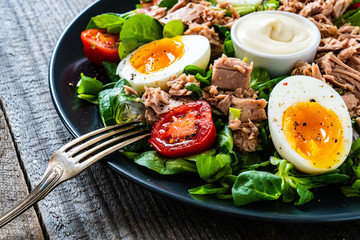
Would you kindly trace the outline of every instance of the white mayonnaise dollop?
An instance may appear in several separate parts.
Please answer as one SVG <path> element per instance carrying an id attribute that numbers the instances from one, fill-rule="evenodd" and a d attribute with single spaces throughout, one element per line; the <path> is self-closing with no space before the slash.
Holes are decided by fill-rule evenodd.
<path id="1" fill-rule="evenodd" d="M 247 21 L 242 21 L 241 24 L 236 25 L 235 33 L 239 42 L 250 49 L 266 54 L 281 55 L 293 54 L 302 51 L 307 48 L 312 44 L 313 40 L 311 32 L 308 26 L 304 22 L 292 17 L 282 14 L 274 14 L 274 10 L 270 12 L 263 12 L 260 14 L 245 16 Z"/>

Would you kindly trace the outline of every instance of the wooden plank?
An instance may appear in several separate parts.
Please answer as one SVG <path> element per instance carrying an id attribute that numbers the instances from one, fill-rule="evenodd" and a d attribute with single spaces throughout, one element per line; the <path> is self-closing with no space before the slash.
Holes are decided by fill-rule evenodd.
<path id="1" fill-rule="evenodd" d="M 25 181 L 23 172 L 20 165 L 14 145 L 12 141 L 12 137 L 3 112 L 1 100 L 0 101 L 0 187 L 0 214 L 5 212 L 15 205 L 28 194 L 28 188 Z M 43 239 L 42 231 L 36 214 L 34 208 L 31 208 L 19 217 L 0 229 L 0 239 Z"/>
<path id="2" fill-rule="evenodd" d="M 73 179 L 62 184 L 39 203 L 39 212 L 44 222 L 44 228 L 50 239 L 251 239 L 356 239 L 360 234 L 359 221 L 354 221 L 345 223 L 315 224 L 271 223 L 236 218 L 192 207 L 149 191 L 121 177 L 100 163 L 92 167 Z M 50 98 L 47 79 L 49 58 L 58 38 L 64 29 L 79 12 L 94 1 L 90 0 L 34 0 L 30 1 L 16 0 L 1 1 L 0 18 L 3 27 L 0 33 L 0 92 L 18 149 L 32 187 L 38 183 L 48 163 L 49 156 L 61 146 L 72 138 L 59 119 Z"/>

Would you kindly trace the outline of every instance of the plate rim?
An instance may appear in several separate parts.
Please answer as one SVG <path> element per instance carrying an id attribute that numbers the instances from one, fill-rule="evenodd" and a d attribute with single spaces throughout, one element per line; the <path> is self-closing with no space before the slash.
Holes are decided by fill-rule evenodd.
<path id="1" fill-rule="evenodd" d="M 117 173 L 129 180 L 150 190 L 161 194 L 161 195 L 175 199 L 186 204 L 215 212 L 240 218 L 264 221 L 303 223 L 316 223 L 348 221 L 360 219 L 360 214 L 355 212 L 347 213 L 340 213 L 316 216 L 304 215 L 277 214 L 272 214 L 257 212 L 243 208 L 241 210 L 238 206 L 239 212 L 228 211 L 229 209 L 220 205 L 209 204 L 203 201 L 200 201 L 195 199 L 187 198 L 167 192 L 165 189 L 159 188 L 150 182 L 125 173 L 111 161 L 106 161 L 106 165 Z M 68 31 L 79 18 L 90 9 L 103 2 L 106 2 L 103 0 L 97 0 L 89 5 L 73 18 L 71 22 L 66 27 L 58 39 L 52 52 L 49 64 L 48 77 L 49 88 L 52 101 L 56 111 L 62 122 L 73 137 L 78 138 L 80 135 L 73 127 L 71 122 L 64 112 L 57 95 L 55 91 L 54 80 L 54 63 L 60 47 L 61 42 Z"/>

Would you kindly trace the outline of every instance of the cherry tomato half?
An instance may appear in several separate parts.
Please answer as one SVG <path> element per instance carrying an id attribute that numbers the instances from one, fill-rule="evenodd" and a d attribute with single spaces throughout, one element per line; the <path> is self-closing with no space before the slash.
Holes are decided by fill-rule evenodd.
<path id="1" fill-rule="evenodd" d="M 360 2 L 356 3 L 355 3 L 349 6 L 348 10 L 353 10 L 359 8 L 360 8 Z"/>
<path id="2" fill-rule="evenodd" d="M 171 110 L 165 114 L 154 124 L 149 141 L 158 152 L 163 155 L 169 157 L 180 157 L 192 155 L 209 149 L 214 143 L 216 136 L 216 130 L 212 118 L 211 107 L 206 101 L 197 101 L 196 102 L 192 102 L 181 105 Z"/>
<path id="3" fill-rule="evenodd" d="M 118 63 L 120 60 L 118 52 L 119 42 L 120 44 L 119 35 L 117 34 L 113 34 L 107 33 L 106 29 L 89 29 L 81 32 L 81 38 L 84 48 L 84 53 L 88 60 L 98 65 L 102 65 L 102 61 L 110 61 L 116 63 Z"/>

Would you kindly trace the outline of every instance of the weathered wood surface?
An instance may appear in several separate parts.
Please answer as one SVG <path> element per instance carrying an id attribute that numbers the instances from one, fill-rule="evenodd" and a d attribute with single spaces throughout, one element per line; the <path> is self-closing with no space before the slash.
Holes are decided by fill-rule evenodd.
<path id="1" fill-rule="evenodd" d="M 4 212 L 14 206 L 23 198 L 28 194 L 28 189 L 22 168 L 20 164 L 10 131 L 3 112 L 1 101 L 0 102 L 0 187 L 0 212 Z M 34 208 L 31 209 L 4 227 L 0 229 L 0 239 L 5 239 L 9 236 L 18 238 L 39 239 L 43 239 L 43 234 L 36 214 Z"/>
<path id="2" fill-rule="evenodd" d="M 11 225 L 0 232 L 2 239 L 41 239 L 43 235 L 45 239 L 279 239 L 360 239 L 360 221 L 323 224 L 309 224 L 275 223 L 247 220 L 227 216 L 192 207 L 149 191 L 142 187 L 121 177 L 100 163 L 92 167 L 73 179 L 62 184 L 38 204 L 37 213 L 39 220 L 33 212 L 29 212 Z M 90 0 L 30 0 L 0 0 L 0 98 L 2 99 L 16 150 L 13 174 L 14 178 L 0 176 L 1 184 L 1 193 L 13 192 L 16 197 L 4 200 L 0 196 L 1 204 L 1 211 L 26 192 L 26 185 L 15 177 L 25 175 L 29 182 L 30 188 L 34 187 L 41 177 L 53 152 L 72 138 L 59 119 L 52 103 L 48 88 L 48 67 L 52 49 L 63 30 L 79 12 L 94 1 Z M 5 146 L 13 147 L 9 139 Z M 0 174 L 4 173 L 5 166 L 1 166 Z M 23 165 L 23 169 L 18 167 L 18 161 Z M 14 151 L 5 147 L 7 153 Z M 2 154 L 0 164 L 5 160 Z M 40 221 L 41 229 L 36 221 Z M 20 226 L 15 224 L 25 224 Z"/>

